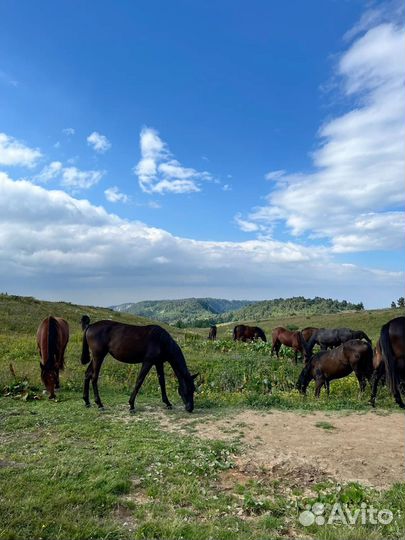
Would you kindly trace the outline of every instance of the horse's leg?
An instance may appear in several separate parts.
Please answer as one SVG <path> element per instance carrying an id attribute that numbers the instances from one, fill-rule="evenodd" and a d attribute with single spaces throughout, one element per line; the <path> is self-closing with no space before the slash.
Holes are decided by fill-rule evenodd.
<path id="1" fill-rule="evenodd" d="M 330 382 L 329 380 L 325 380 L 325 385 L 327 393 L 328 399 L 330 395 Z"/>
<path id="2" fill-rule="evenodd" d="M 151 361 L 143 361 L 140 371 L 137 378 L 133 392 L 132 392 L 129 400 L 130 408 L 130 412 L 133 413 L 135 412 L 135 399 L 143 383 L 146 376 L 149 372 L 153 364 Z"/>
<path id="3" fill-rule="evenodd" d="M 55 389 L 59 390 L 60 388 L 59 372 L 59 368 L 56 368 L 55 373 Z"/>
<path id="4" fill-rule="evenodd" d="M 158 375 L 158 378 L 161 390 L 162 398 L 163 403 L 165 403 L 168 409 L 172 409 L 172 405 L 169 400 L 166 391 L 165 379 L 164 372 L 164 368 L 162 363 L 157 363 L 155 367 Z"/>
<path id="5" fill-rule="evenodd" d="M 104 408 L 102 403 L 100 397 L 98 389 L 98 381 L 100 370 L 105 356 L 97 356 L 93 358 L 93 366 L 91 379 L 92 383 L 95 402 L 101 410 Z"/>
<path id="6" fill-rule="evenodd" d="M 396 402 L 399 406 L 399 407 L 404 409 L 405 407 L 405 405 L 402 399 L 400 391 L 399 386 L 397 386 L 394 392 L 394 397 Z"/>
<path id="7" fill-rule="evenodd" d="M 374 371 L 373 376 L 372 374 L 371 384 L 372 388 L 371 395 L 369 402 L 374 408 L 375 406 L 375 402 L 377 394 L 378 386 L 380 380 L 384 374 L 385 372 L 385 368 L 383 363 L 381 363 Z"/>
<path id="8" fill-rule="evenodd" d="M 325 383 L 325 381 L 323 377 L 318 377 L 314 380 L 316 381 L 315 393 L 315 397 L 318 398 L 320 397 L 320 394 L 322 387 Z"/>
<path id="9" fill-rule="evenodd" d="M 360 371 L 356 369 L 354 372 L 357 378 L 359 384 L 360 392 L 363 393 L 366 387 L 367 382 L 366 381 L 365 375 Z"/>
<path id="10" fill-rule="evenodd" d="M 297 363 L 297 359 L 298 353 L 297 349 L 294 349 L 294 364 L 296 365 Z"/>
<path id="11" fill-rule="evenodd" d="M 85 402 L 86 407 L 90 407 L 89 393 L 90 379 L 91 381 L 93 367 L 92 362 L 88 365 L 88 366 L 85 373 L 84 384 L 83 395 L 83 399 Z"/>

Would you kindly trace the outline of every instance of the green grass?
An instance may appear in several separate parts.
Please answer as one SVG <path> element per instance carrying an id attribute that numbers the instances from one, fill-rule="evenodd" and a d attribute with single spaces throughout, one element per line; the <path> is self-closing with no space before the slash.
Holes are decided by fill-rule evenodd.
<path id="1" fill-rule="evenodd" d="M 328 422 L 324 421 L 320 421 L 315 424 L 316 427 L 329 431 L 337 429 L 336 428 L 334 425 Z"/>
<path id="2" fill-rule="evenodd" d="M 234 453 L 240 451 L 237 443 L 203 440 L 190 433 L 177 433 L 166 430 L 141 406 L 137 416 L 130 416 L 117 393 L 104 391 L 110 407 L 102 414 L 95 408 L 85 409 L 75 392 L 65 392 L 59 404 L 45 400 L 24 402 L 10 397 L 1 399 L 2 444 L 0 456 L 0 539 L 125 539 L 158 538 L 195 540 L 209 538 L 232 539 L 288 537 L 293 530 L 297 534 L 310 534 L 315 538 L 341 538 L 347 534 L 359 538 L 401 538 L 401 524 L 398 514 L 405 502 L 404 486 L 398 485 L 383 493 L 354 484 L 340 486 L 330 482 L 315 485 L 310 496 L 301 488 L 291 489 L 287 481 L 275 481 L 265 475 L 252 477 L 242 484 L 236 483 L 231 490 L 222 488 L 221 477 L 232 471 Z M 395 513 L 395 522 L 386 526 L 305 528 L 297 521 L 300 512 L 315 501 L 330 504 L 340 502 L 356 509 L 363 501 L 378 508 L 388 508 Z M 163 413 L 173 425 L 187 414 L 179 407 Z M 230 414 L 226 408 L 221 414 Z"/>

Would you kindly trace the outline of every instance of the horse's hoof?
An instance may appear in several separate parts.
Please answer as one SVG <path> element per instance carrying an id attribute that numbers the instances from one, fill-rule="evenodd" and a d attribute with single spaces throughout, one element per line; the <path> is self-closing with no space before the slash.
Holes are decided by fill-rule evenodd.
<path id="1" fill-rule="evenodd" d="M 90 408 L 91 407 L 91 403 L 85 403 L 85 407 L 88 408 Z"/>
<path id="2" fill-rule="evenodd" d="M 100 412 L 105 412 L 106 410 L 107 409 L 103 406 L 99 406 L 98 409 Z"/>
<path id="3" fill-rule="evenodd" d="M 172 410 L 173 408 L 172 404 L 167 404 L 166 406 L 168 410 Z"/>
<path id="4" fill-rule="evenodd" d="M 131 408 L 129 411 L 131 415 L 134 415 L 136 412 L 135 408 Z"/>

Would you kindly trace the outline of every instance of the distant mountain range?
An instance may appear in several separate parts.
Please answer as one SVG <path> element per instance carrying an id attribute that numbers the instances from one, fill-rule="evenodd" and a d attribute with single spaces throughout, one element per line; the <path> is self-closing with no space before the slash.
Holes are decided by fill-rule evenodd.
<path id="1" fill-rule="evenodd" d="M 186 326 L 205 326 L 216 323 L 235 321 L 257 321 L 267 319 L 276 315 L 292 315 L 305 313 L 310 314 L 334 313 L 342 311 L 364 310 L 363 304 L 354 304 L 349 302 L 317 297 L 310 299 L 302 297 L 284 298 L 261 301 L 237 300 L 231 300 L 212 298 L 193 298 L 174 300 L 145 301 L 133 303 L 126 303 L 110 307 L 115 311 L 129 313 L 164 322 L 181 327 Z"/>

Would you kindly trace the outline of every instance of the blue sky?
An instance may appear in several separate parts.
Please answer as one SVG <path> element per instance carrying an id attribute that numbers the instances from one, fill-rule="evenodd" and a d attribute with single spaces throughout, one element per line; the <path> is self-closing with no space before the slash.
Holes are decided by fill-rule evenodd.
<path id="1" fill-rule="evenodd" d="M 404 25 L 400 2 L 275 1 L 167 2 L 10 2 L 0 3 L 0 158 L 2 227 L 3 291 L 106 305 L 140 299 L 212 295 L 230 298 L 268 298 L 300 294 L 345 298 L 377 308 L 402 295 L 404 262 L 403 147 Z"/>

